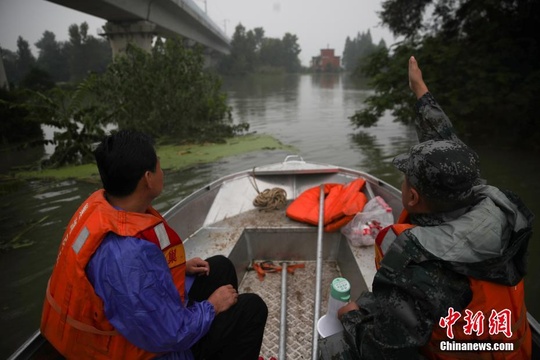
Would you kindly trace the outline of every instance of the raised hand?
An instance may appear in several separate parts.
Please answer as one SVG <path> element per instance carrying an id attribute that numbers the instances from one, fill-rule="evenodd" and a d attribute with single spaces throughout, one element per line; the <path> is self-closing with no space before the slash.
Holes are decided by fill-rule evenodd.
<path id="1" fill-rule="evenodd" d="M 423 80 L 422 73 L 414 56 L 411 56 L 409 60 L 408 68 L 409 86 L 412 91 L 419 100 L 422 96 L 429 91 L 426 85 Z"/>

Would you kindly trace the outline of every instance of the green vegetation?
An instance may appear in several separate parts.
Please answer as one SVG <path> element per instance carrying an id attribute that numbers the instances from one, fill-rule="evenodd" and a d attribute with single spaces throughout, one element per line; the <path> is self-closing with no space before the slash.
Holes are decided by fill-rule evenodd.
<path id="1" fill-rule="evenodd" d="M 55 153 L 40 166 L 54 168 L 70 164 L 85 164 L 93 161 L 92 147 L 104 137 L 106 128 L 135 129 L 149 134 L 161 142 L 168 141 L 174 144 L 220 142 L 249 130 L 248 123 L 234 124 L 225 94 L 221 90 L 221 78 L 204 68 L 202 48 L 186 48 L 181 39 L 158 40 L 150 53 L 129 45 L 126 53 L 119 57 L 101 74 L 91 73 L 81 81 L 73 74 L 81 74 L 80 62 L 71 60 L 78 59 L 87 64 L 100 65 L 94 61 L 80 59 L 90 51 L 97 51 L 97 43 L 87 35 L 87 25 L 70 27 L 70 42 L 61 49 L 70 49 L 68 61 L 71 65 L 73 83 L 46 86 L 46 72 L 39 67 L 34 67 L 27 43 L 20 39 L 19 53 L 17 66 L 28 63 L 27 74 L 13 90 L 2 94 L 1 111 L 8 114 L 6 122 L 1 124 L 3 130 L 11 130 L 18 135 L 22 117 L 28 123 L 36 126 L 40 134 L 40 126 L 44 124 L 55 128 L 54 139 L 47 141 L 32 139 L 36 144 L 51 143 L 55 145 Z M 44 49 L 55 49 L 54 34 L 45 31 L 44 38 L 37 44 Z M 18 102 L 11 101 L 11 93 L 20 92 L 26 82 L 25 98 Z M 10 138 L 3 136 L 3 143 L 9 143 Z M 26 81 L 29 73 L 33 81 Z M 55 63 L 49 57 L 46 63 Z"/>
<path id="2" fill-rule="evenodd" d="M 68 165 L 83 165 L 93 162 L 92 148 L 105 136 L 105 129 L 136 129 L 150 134 L 161 143 L 186 144 L 214 142 L 227 143 L 235 136 L 245 133 L 250 127 L 247 123 L 234 124 L 225 94 L 221 90 L 221 78 L 204 68 L 202 47 L 187 48 L 181 39 L 169 39 L 163 42 L 159 37 L 150 54 L 132 46 L 128 47 L 126 53 L 111 62 L 111 51 L 106 41 L 89 36 L 87 23 L 69 26 L 69 42 L 58 42 L 53 32 L 45 31 L 42 38 L 35 44 L 39 51 L 37 60 L 33 55 L 27 42 L 19 36 L 16 53 L 2 48 L 2 55 L 11 89 L 1 93 L 0 110 L 5 116 L 1 125 L 3 146 L 54 144 L 55 150 L 51 157 L 41 163 L 39 167 L 53 169 Z M 282 72 L 296 72 L 300 70 L 299 48 L 297 36 L 288 33 L 281 39 L 265 38 L 263 28 L 247 31 L 239 24 L 232 41 L 233 49 L 231 56 L 224 59 L 220 67 L 227 73 L 244 73 L 256 71 L 269 73 Z M 44 141 L 40 129 L 43 124 L 55 128 L 53 139 Z M 59 173 L 61 177 L 71 176 L 69 169 Z M 88 175 L 87 169 L 83 166 L 77 170 Z"/>
<path id="3" fill-rule="evenodd" d="M 214 162 L 225 157 L 232 156 L 254 151 L 265 150 L 285 150 L 291 152 L 297 152 L 292 146 L 286 146 L 270 136 L 254 135 L 246 135 L 228 139 L 224 143 L 216 144 L 208 144 L 165 145 L 157 146 L 157 153 L 160 158 L 161 165 L 164 170 L 175 171 L 195 165 Z M 51 168 L 38 171 L 22 171 L 17 173 L 16 177 L 20 179 L 49 178 L 61 180 L 62 179 L 81 179 L 99 182 L 99 176 L 96 165 L 91 163 L 82 165 L 68 166 L 57 168 Z"/>
<path id="4" fill-rule="evenodd" d="M 382 23 L 403 39 L 389 50 L 381 49 L 372 55 L 362 71 L 371 78 L 376 94 L 368 98 L 367 107 L 350 118 L 355 126 L 372 126 L 387 109 L 400 121 L 410 124 L 414 118 L 413 107 L 415 100 L 406 85 L 408 59 L 412 54 L 417 58 L 425 76 L 428 86 L 453 122 L 460 134 L 469 136 L 472 141 L 490 141 L 507 142 L 536 151 L 540 150 L 540 118 L 536 111 L 538 96 L 540 92 L 540 32 L 536 31 L 540 16 L 540 2 L 530 0 L 509 2 L 505 1 L 469 0 L 460 2 L 408 0 L 388 0 L 383 3 L 383 10 L 380 14 Z"/>
<path id="5" fill-rule="evenodd" d="M 111 61 L 111 51 L 108 42 L 88 35 L 88 25 L 82 22 L 81 26 L 74 24 L 69 27 L 69 41 L 57 42 L 54 33 L 45 30 L 41 39 L 34 43 L 39 50 L 37 60 L 32 53 L 28 42 L 21 37 L 18 38 L 16 52 L 0 48 L 10 89 L 0 89 L 0 112 L 2 120 L 0 127 L 2 137 L 1 148 L 10 150 L 32 146 L 42 146 L 50 141 L 43 141 L 42 124 L 58 127 L 58 132 L 52 141 L 56 146 L 56 153 L 43 165 L 52 166 L 75 162 L 85 162 L 91 159 L 91 144 L 103 135 L 102 127 L 105 114 L 98 118 L 94 116 L 103 108 L 92 93 L 96 89 L 89 89 L 88 83 L 76 84 L 91 74 L 103 73 Z"/>
<path id="6" fill-rule="evenodd" d="M 105 74 L 97 78 L 92 86 L 100 104 L 106 104 L 108 114 L 112 114 L 114 120 L 120 129 L 133 128 L 150 134 L 156 138 L 167 137 L 178 143 L 205 142 L 218 142 L 247 130 L 248 124 L 232 125 L 231 110 L 227 105 L 225 93 L 221 92 L 222 80 L 217 75 L 203 69 L 204 61 L 201 48 L 185 48 L 180 39 L 170 39 L 165 42 L 158 39 L 150 54 L 132 46 L 109 67 Z"/>
<path id="7" fill-rule="evenodd" d="M 298 56 L 301 51 L 297 36 L 289 33 L 285 34 L 282 39 L 276 38 L 268 38 L 264 36 L 264 29 L 259 27 L 252 30 L 247 31 L 243 25 L 238 24 L 231 41 L 231 54 L 224 57 L 218 66 L 219 71 L 223 74 L 230 75 L 244 74 L 256 72 L 270 73 L 281 72 L 293 73 L 301 71 L 301 64 Z"/>
<path id="8" fill-rule="evenodd" d="M 36 92 L 28 107 L 30 111 L 30 116 L 36 124 L 45 124 L 60 130 L 55 131 L 53 141 L 44 141 L 56 145 L 55 150 L 51 157 L 43 162 L 41 166 L 52 167 L 57 167 L 69 164 L 84 164 L 93 161 L 93 144 L 100 141 L 105 135 L 104 128 L 112 122 L 111 115 L 115 113 L 109 110 L 99 99 L 95 90 L 95 76 L 91 76 L 84 82 L 78 85 L 75 89 L 56 87 L 44 93 Z"/>
<path id="9" fill-rule="evenodd" d="M 23 85 L 23 80 L 33 70 L 39 69 L 48 75 L 52 83 L 73 82 L 78 82 L 84 79 L 90 73 L 103 73 L 112 59 L 112 54 L 107 40 L 96 38 L 88 34 L 88 24 L 84 22 L 80 25 L 73 24 L 68 28 L 69 40 L 64 42 L 58 42 L 54 33 L 45 30 L 42 36 L 35 44 L 39 51 L 37 59 L 32 53 L 28 42 L 20 36 L 17 41 L 17 52 L 2 48 L 1 51 L 7 77 L 11 88 Z"/>
<path id="10" fill-rule="evenodd" d="M 351 72 L 354 78 L 362 78 L 363 76 L 361 70 L 365 62 L 367 57 L 379 49 L 383 49 L 386 48 L 386 43 L 382 39 L 377 46 L 373 42 L 369 29 L 366 33 L 358 33 L 357 37 L 351 40 L 349 36 L 346 39 L 342 59 L 342 63 L 346 71 Z"/>
<path id="11" fill-rule="evenodd" d="M 27 146 L 34 142 L 39 142 L 42 137 L 41 129 L 39 124 L 31 121 L 29 117 L 29 112 L 26 103 L 28 99 L 28 92 L 17 90 L 10 91 L 0 88 L 0 145 L 5 148 L 9 146 L 14 147 L 20 147 Z"/>

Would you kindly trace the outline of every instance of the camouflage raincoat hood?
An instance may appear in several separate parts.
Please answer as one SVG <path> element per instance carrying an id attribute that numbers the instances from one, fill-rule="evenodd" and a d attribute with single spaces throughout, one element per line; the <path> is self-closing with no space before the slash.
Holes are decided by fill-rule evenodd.
<path id="1" fill-rule="evenodd" d="M 473 188 L 475 200 L 473 206 L 447 213 L 411 216 L 411 222 L 419 226 L 403 233 L 402 236 L 406 236 L 420 247 L 428 259 L 441 260 L 455 272 L 482 280 L 487 280 L 505 285 L 514 285 L 522 279 L 526 271 L 526 250 L 531 233 L 532 223 L 534 217 L 517 196 L 509 192 L 504 192 L 494 187 L 485 185 L 480 185 Z"/>

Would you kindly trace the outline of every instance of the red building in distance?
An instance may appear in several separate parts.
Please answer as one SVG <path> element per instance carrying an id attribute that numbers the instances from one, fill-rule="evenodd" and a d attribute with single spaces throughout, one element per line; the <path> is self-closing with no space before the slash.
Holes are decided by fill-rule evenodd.
<path id="1" fill-rule="evenodd" d="M 320 56 L 312 57 L 311 64 L 311 70 L 318 72 L 337 72 L 341 70 L 340 61 L 340 57 L 334 55 L 334 49 L 320 49 Z"/>

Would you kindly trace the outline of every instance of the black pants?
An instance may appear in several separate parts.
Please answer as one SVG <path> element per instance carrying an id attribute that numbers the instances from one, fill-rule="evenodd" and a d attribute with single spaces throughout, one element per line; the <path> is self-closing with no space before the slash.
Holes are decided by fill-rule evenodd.
<path id="1" fill-rule="evenodd" d="M 257 360 L 259 355 L 268 312 L 267 307 L 263 300 L 256 294 L 247 293 L 239 295 L 237 304 L 216 316 L 210 328 L 209 332 L 191 348 L 196 360 L 216 360 L 220 359 L 227 360 Z M 189 299 L 196 301 L 204 301 L 219 287 L 230 284 L 238 291 L 238 283 L 236 271 L 231 261 L 226 257 L 219 255 L 206 259 L 210 267 L 210 276 L 200 276 L 196 278 L 189 292 Z"/>

